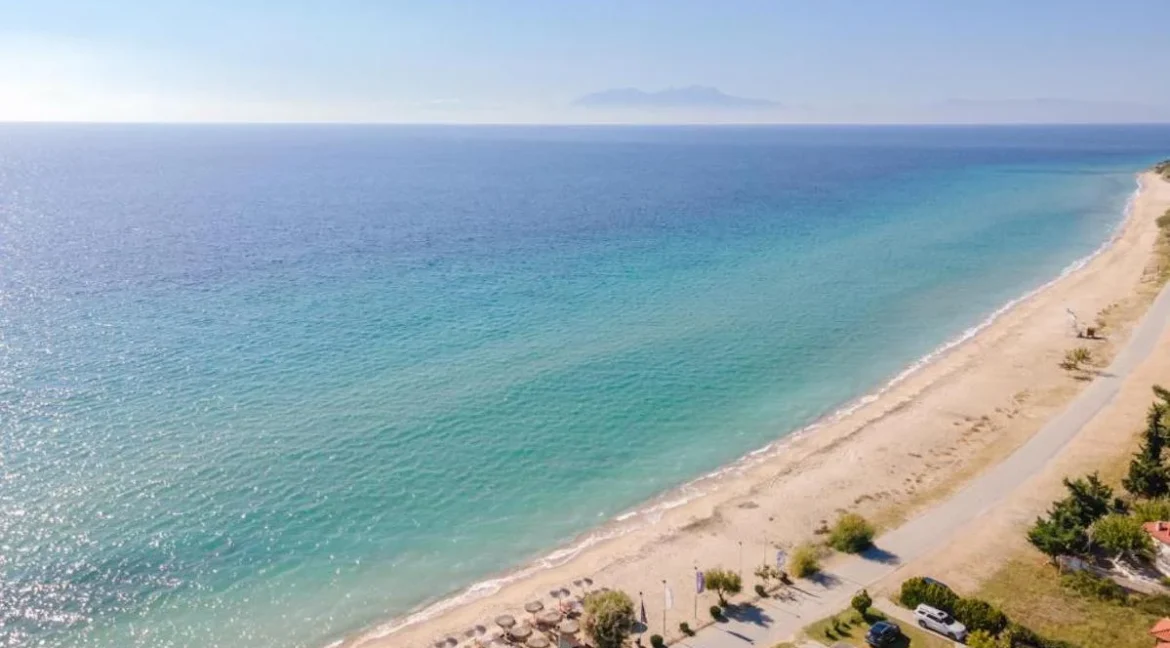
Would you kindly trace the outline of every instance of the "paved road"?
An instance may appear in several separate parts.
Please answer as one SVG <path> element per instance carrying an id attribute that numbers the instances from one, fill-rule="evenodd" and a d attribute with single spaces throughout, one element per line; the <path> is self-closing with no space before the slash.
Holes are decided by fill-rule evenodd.
<path id="1" fill-rule="evenodd" d="M 747 617 L 709 626 L 694 637 L 679 643 L 696 648 L 744 648 L 755 645 L 768 648 L 781 641 L 789 640 L 805 625 L 846 608 L 854 594 L 893 572 L 903 564 L 923 556 L 946 544 L 955 532 L 1003 500 L 1041 470 L 1097 414 L 1114 399 L 1123 381 L 1141 361 L 1152 352 L 1160 336 L 1170 323 L 1170 288 L 1169 284 L 1161 292 L 1112 364 L 1059 415 L 1050 421 L 1034 436 L 1002 462 L 975 479 L 949 499 L 877 539 L 874 548 L 860 556 L 849 558 L 815 580 L 799 582 L 793 600 L 761 600 L 759 612 Z"/>

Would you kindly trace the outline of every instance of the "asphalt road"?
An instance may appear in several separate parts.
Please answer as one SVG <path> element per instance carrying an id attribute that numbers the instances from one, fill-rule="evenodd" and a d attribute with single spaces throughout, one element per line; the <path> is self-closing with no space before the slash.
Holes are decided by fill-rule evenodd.
<path id="1" fill-rule="evenodd" d="M 972 481 L 950 498 L 876 539 L 874 549 L 834 565 L 834 569 L 812 580 L 798 582 L 792 600 L 761 600 L 758 610 L 741 617 L 706 627 L 695 636 L 678 644 L 697 648 L 743 648 L 756 645 L 768 648 L 781 641 L 790 640 L 805 625 L 845 609 L 853 595 L 896 570 L 902 565 L 944 546 L 954 534 L 1021 487 L 1036 474 L 1104 408 L 1115 398 L 1123 381 L 1152 351 L 1170 322 L 1170 285 L 1166 285 L 1160 293 L 1112 364 L 1103 372 L 1062 412 L 1007 458 Z"/>

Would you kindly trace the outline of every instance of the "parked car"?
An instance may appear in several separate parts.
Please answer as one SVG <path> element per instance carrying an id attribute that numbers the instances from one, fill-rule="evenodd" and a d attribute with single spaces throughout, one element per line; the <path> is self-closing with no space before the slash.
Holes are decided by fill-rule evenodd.
<path id="1" fill-rule="evenodd" d="M 952 590 L 948 585 L 930 577 L 922 577 L 923 582 L 929 585 L 935 585 L 948 590 Z"/>
<path id="2" fill-rule="evenodd" d="M 872 647 L 877 648 L 882 648 L 893 645 L 902 635 L 900 628 L 896 624 L 886 621 L 879 621 L 871 626 L 865 638 L 867 644 Z"/>
<path id="3" fill-rule="evenodd" d="M 913 612 L 919 625 L 924 628 L 951 638 L 962 643 L 968 635 L 966 627 L 945 611 L 920 603 Z"/>

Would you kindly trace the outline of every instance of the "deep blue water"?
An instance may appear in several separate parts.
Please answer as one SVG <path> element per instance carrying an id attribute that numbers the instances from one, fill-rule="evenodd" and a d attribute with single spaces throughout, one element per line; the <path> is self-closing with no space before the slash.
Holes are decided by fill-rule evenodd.
<path id="1" fill-rule="evenodd" d="M 1102 244 L 1119 221 L 1137 171 L 1170 153 L 1170 127 L 640 128 L 69 126 L 6 125 L 0 136 L 0 646 L 317 646 L 537 556 L 640 502 L 760 447 L 882 384 L 909 364 Z"/>

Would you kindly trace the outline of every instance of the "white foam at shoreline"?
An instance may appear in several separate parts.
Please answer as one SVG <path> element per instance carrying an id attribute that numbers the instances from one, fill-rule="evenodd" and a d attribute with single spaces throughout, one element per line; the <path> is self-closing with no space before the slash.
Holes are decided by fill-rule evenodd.
<path id="1" fill-rule="evenodd" d="M 1106 241 L 1091 253 L 1069 264 L 1053 279 L 1004 304 L 978 323 L 915 361 L 876 390 L 859 397 L 812 423 L 792 431 L 760 448 L 755 449 L 735 461 L 689 481 L 663 495 L 651 500 L 652 504 L 617 515 L 602 529 L 588 533 L 576 542 L 555 550 L 545 556 L 503 576 L 474 583 L 455 595 L 434 602 L 398 620 L 393 620 L 362 633 L 354 645 L 361 645 L 431 619 L 447 611 L 494 594 L 510 584 L 545 570 L 565 564 L 585 550 L 599 543 L 622 536 L 659 521 L 664 513 L 717 490 L 719 478 L 731 472 L 740 472 L 771 457 L 786 445 L 808 433 L 847 417 L 864 407 L 877 401 L 889 391 L 985 330 L 1018 305 L 1042 293 L 1073 273 L 1083 268 L 1117 242 L 1131 218 L 1142 185 L 1140 177 L 1136 181 L 1137 187 L 1129 196 L 1122 212 L 1123 216 Z M 324 648 L 334 648 L 343 642 L 337 640 Z"/>

